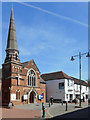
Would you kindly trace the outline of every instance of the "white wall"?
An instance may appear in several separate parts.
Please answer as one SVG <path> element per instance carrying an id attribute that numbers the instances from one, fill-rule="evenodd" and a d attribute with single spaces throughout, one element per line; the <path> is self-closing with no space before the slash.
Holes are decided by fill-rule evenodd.
<path id="1" fill-rule="evenodd" d="M 86 95 L 88 95 L 89 91 L 89 90 L 88 86 L 86 90 L 86 86 L 82 85 L 81 86 L 81 98 L 82 100 L 84 95 L 85 100 L 86 102 Z M 76 84 L 74 86 L 75 92 L 75 96 L 80 94 L 80 85 Z"/>
<path id="2" fill-rule="evenodd" d="M 72 99 L 74 99 L 74 80 L 69 79 L 69 86 L 68 83 L 68 79 L 65 79 L 65 101 L 70 101 L 70 95 L 72 95 Z M 67 96 L 68 96 L 68 97 L 67 98 Z"/>
<path id="3" fill-rule="evenodd" d="M 63 99 L 64 102 L 65 98 L 65 89 L 59 89 L 59 83 L 60 83 L 64 82 L 65 84 L 65 80 L 64 79 L 61 79 L 57 80 L 50 80 L 46 81 L 46 89 L 47 93 L 46 91 L 47 95 L 47 102 L 49 100 L 51 96 L 55 99 Z"/>
<path id="4" fill-rule="evenodd" d="M 70 95 L 72 97 L 72 101 L 76 96 L 76 95 L 80 95 L 80 85 L 75 84 L 74 85 L 74 80 L 69 79 L 69 87 L 68 84 L 68 79 L 59 79 L 55 80 L 50 80 L 46 81 L 46 97 L 48 102 L 51 96 L 55 99 L 62 99 L 64 101 L 70 101 Z M 82 100 L 84 95 L 85 100 L 86 102 L 86 94 L 87 96 L 89 92 L 89 88 L 88 87 L 86 91 L 86 86 L 81 85 L 82 86 L 81 93 L 81 98 Z M 59 89 L 59 83 L 63 83 L 64 81 L 64 89 Z"/>

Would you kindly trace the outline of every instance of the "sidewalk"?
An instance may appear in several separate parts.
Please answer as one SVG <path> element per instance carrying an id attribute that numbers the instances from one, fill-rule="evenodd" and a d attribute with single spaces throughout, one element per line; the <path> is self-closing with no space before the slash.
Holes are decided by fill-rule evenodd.
<path id="1" fill-rule="evenodd" d="M 67 112 L 66 110 L 66 106 L 65 102 L 63 105 L 60 103 L 54 103 L 49 109 L 49 107 L 48 103 L 44 104 L 46 105 L 46 117 L 44 118 L 51 118 L 56 116 L 61 115 L 75 111 L 88 107 L 88 104 L 86 103 L 82 103 L 82 108 L 79 108 L 79 104 L 74 105 L 76 104 L 72 103 L 68 103 Z M 76 106 L 77 108 L 74 107 Z"/>
<path id="2" fill-rule="evenodd" d="M 41 105 L 39 104 L 31 104 L 29 105 L 19 105 L 15 106 L 11 109 L 5 108 L 0 108 L 0 112 L 2 109 L 2 118 L 35 118 L 40 120 L 42 118 L 41 113 Z"/>
<path id="3" fill-rule="evenodd" d="M 42 104 L 40 103 L 36 103 L 34 104 L 18 105 L 15 106 L 11 109 L 4 108 L 0 108 L 0 110 L 2 113 L 2 118 L 35 118 L 39 120 L 41 119 L 50 118 L 60 115 L 65 114 L 63 113 L 68 113 L 79 109 L 83 109 L 81 108 L 75 108 L 75 106 L 79 106 L 74 104 L 68 103 L 68 111 L 65 111 L 66 105 L 67 104 L 63 104 L 63 105 L 60 103 L 55 103 L 50 107 L 49 108 L 49 103 L 45 103 L 45 112 L 46 110 L 45 114 L 45 118 L 42 118 L 43 113 L 42 108 Z M 82 103 L 82 107 L 84 108 L 88 106 L 87 105 L 86 103 Z"/>

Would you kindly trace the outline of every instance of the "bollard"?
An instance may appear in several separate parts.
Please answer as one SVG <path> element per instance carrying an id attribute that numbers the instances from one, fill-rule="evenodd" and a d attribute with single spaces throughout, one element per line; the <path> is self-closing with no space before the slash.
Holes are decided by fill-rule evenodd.
<path id="1" fill-rule="evenodd" d="M 45 117 L 45 106 L 43 106 L 43 116 L 41 117 Z"/>
<path id="2" fill-rule="evenodd" d="M 67 110 L 67 100 L 66 102 L 66 112 Z"/>
<path id="3" fill-rule="evenodd" d="M 49 102 L 49 108 L 51 105 L 49 100 Z"/>
<path id="4" fill-rule="evenodd" d="M 62 106 L 63 104 L 63 99 L 62 101 Z"/>
<path id="5" fill-rule="evenodd" d="M 42 102 L 42 109 L 43 111 L 44 102 Z"/>

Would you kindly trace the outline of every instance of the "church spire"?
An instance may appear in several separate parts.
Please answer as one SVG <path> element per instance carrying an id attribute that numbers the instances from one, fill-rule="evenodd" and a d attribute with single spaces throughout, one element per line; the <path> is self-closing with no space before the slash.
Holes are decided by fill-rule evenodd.
<path id="1" fill-rule="evenodd" d="M 12 7 L 11 13 L 10 22 L 8 36 L 7 44 L 6 53 L 6 57 L 5 62 L 13 61 L 18 62 L 20 62 L 19 57 L 19 53 L 17 44 L 16 31 L 14 18 L 13 9 Z"/>
<path id="2" fill-rule="evenodd" d="M 10 23 L 8 36 L 7 47 L 6 51 L 7 50 L 13 49 L 18 51 L 17 41 L 16 34 L 15 23 L 14 18 L 13 9 L 12 7 L 11 14 Z"/>

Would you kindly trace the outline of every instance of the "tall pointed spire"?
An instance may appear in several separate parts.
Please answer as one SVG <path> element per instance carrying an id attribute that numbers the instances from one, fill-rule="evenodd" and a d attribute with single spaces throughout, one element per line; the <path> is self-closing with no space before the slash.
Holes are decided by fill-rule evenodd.
<path id="1" fill-rule="evenodd" d="M 17 44 L 16 31 L 14 18 L 13 9 L 12 7 L 11 13 L 10 22 L 8 36 L 7 45 L 6 52 L 6 56 L 5 63 L 8 62 L 12 61 L 15 62 L 20 62 L 19 55 L 19 53 Z"/>
<path id="2" fill-rule="evenodd" d="M 14 49 L 18 51 L 17 41 L 16 34 L 15 23 L 14 18 L 13 9 L 12 7 L 11 14 L 10 23 L 8 36 L 7 47 L 6 51 L 7 50 L 10 49 L 8 50 L 13 49 Z"/>

